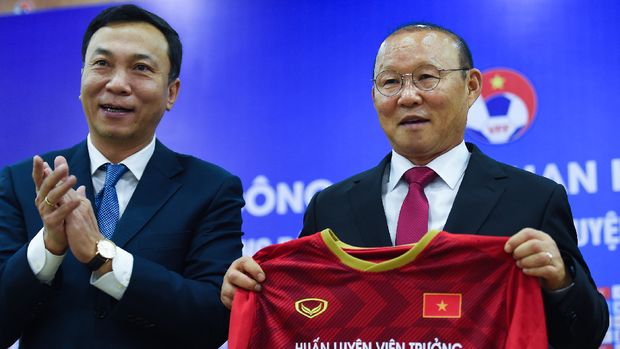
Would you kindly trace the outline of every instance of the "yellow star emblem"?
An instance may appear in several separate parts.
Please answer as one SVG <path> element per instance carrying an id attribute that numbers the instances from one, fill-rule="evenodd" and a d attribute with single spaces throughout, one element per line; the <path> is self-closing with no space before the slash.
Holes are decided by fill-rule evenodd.
<path id="1" fill-rule="evenodd" d="M 447 305 L 449 304 L 445 303 L 442 299 L 441 302 L 442 303 L 435 304 L 438 306 L 438 310 L 441 311 L 447 311 Z"/>
<path id="2" fill-rule="evenodd" d="M 494 90 L 501 89 L 503 90 L 506 79 L 501 76 L 502 75 L 496 74 L 491 78 L 491 85 Z"/>

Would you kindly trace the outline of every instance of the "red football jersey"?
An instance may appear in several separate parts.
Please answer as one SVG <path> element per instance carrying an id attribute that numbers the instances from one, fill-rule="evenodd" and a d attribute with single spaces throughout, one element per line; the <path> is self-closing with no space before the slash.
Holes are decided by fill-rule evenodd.
<path id="1" fill-rule="evenodd" d="M 229 337 L 229 349 L 261 348 L 326 349 L 364 348 L 380 349 L 483 348 L 546 349 L 548 345 L 541 290 L 537 279 L 523 274 L 511 256 L 503 251 L 506 237 L 451 234 L 446 232 L 429 232 L 416 244 L 390 247 L 358 248 L 341 243 L 330 229 L 314 235 L 267 247 L 256 253 L 254 257 L 266 274 L 262 292 L 238 290 L 234 298 Z"/>

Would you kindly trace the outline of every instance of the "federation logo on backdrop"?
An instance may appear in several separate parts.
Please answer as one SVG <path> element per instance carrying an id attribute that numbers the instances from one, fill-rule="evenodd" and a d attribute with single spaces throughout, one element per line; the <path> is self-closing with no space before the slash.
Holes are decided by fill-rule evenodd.
<path id="1" fill-rule="evenodd" d="M 495 68 L 483 72 L 482 91 L 480 96 L 469 110 L 466 134 L 475 140 L 491 144 L 504 144 L 519 139 L 529 128 L 534 120 L 537 103 L 535 91 L 528 79 L 520 73 L 506 68 Z"/>

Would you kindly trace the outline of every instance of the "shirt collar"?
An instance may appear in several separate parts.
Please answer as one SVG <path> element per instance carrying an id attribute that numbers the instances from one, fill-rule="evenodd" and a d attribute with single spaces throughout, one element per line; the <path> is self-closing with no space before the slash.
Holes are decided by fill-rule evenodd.
<path id="1" fill-rule="evenodd" d="M 434 170 L 441 179 L 452 189 L 454 189 L 462 175 L 463 175 L 468 163 L 470 154 L 463 140 L 461 143 L 447 152 L 434 159 L 426 166 Z M 392 155 L 390 163 L 390 172 L 388 186 L 388 192 L 393 190 L 399 182 L 403 174 L 408 170 L 416 166 L 403 156 L 392 150 Z"/>
<path id="2" fill-rule="evenodd" d="M 156 137 L 154 136 L 150 143 L 139 151 L 133 154 L 120 162 L 120 163 L 125 165 L 138 181 L 143 174 L 147 164 L 154 152 L 155 148 L 155 143 Z M 96 148 L 92 142 L 90 134 L 87 137 L 87 144 L 90 160 L 91 176 L 104 164 L 111 162 Z"/>

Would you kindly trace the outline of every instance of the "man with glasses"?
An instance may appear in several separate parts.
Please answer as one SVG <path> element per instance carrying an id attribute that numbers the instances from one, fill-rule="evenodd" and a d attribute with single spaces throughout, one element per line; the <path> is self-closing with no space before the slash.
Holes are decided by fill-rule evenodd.
<path id="1" fill-rule="evenodd" d="M 477 147 L 463 141 L 468 111 L 481 92 L 482 78 L 480 70 L 474 68 L 470 51 L 463 39 L 445 28 L 426 24 L 413 24 L 401 28 L 390 34 L 381 46 L 375 60 L 372 96 L 380 123 L 393 149 L 378 166 L 334 185 L 316 194 L 308 206 L 300 236 L 306 236 L 330 227 L 344 243 L 359 246 L 387 246 L 396 244 L 415 243 L 425 231 L 435 229 L 454 233 L 511 236 L 504 247 L 525 274 L 539 278 L 542 289 L 550 344 L 556 348 L 598 348 L 608 327 L 608 312 L 605 299 L 598 293 L 587 266 L 577 247 L 576 234 L 566 193 L 563 187 L 547 179 L 495 161 L 482 154 Z M 230 308 L 235 287 L 258 290 L 267 276 L 251 258 L 243 257 L 233 263 L 226 276 L 222 291 L 222 301 Z"/>

